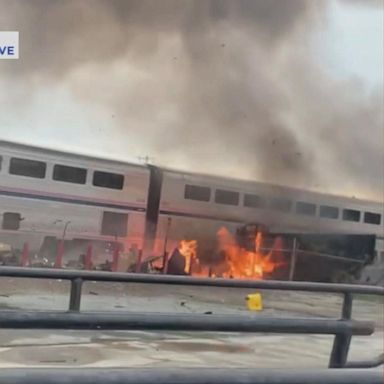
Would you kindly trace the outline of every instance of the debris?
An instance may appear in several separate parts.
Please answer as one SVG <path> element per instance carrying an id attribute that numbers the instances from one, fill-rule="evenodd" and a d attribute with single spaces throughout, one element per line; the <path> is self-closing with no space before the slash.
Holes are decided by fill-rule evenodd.
<path id="1" fill-rule="evenodd" d="M 185 301 L 181 301 L 180 304 L 180 306 L 185 306 L 186 304 L 186 302 Z"/>
<path id="2" fill-rule="evenodd" d="M 168 274 L 175 275 L 186 275 L 185 270 L 186 266 L 186 262 L 185 259 L 177 248 L 175 248 L 170 257 L 168 261 Z"/>
<path id="3" fill-rule="evenodd" d="M 92 295 L 97 295 L 95 296 L 100 295 L 98 293 L 93 291 L 89 291 L 89 294 Z"/>
<path id="4" fill-rule="evenodd" d="M 207 311 L 203 313 L 209 315 L 212 314 L 214 313 L 212 311 Z"/>
<path id="5" fill-rule="evenodd" d="M 261 311 L 263 308 L 262 301 L 262 297 L 260 293 L 253 293 L 255 294 L 250 294 L 246 296 L 246 302 L 248 310 L 253 311 Z"/>

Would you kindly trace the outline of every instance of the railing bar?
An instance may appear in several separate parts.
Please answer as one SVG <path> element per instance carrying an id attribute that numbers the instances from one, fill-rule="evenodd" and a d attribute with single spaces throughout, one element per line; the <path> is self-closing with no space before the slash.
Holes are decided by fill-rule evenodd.
<path id="1" fill-rule="evenodd" d="M 127 369 L 119 368 L 7 368 L 0 370 L 0 382 L 10 384 L 106 384 L 154 384 L 278 384 L 325 384 L 382 384 L 382 373 L 378 371 L 349 369 L 339 370 L 313 369 L 309 370 L 284 369 L 247 369 L 225 368 L 157 368 L 143 369 L 131 368 Z"/>
<path id="2" fill-rule="evenodd" d="M 371 294 L 384 295 L 384 287 L 347 284 L 338 284 L 307 282 L 301 282 L 297 281 L 293 282 L 268 280 L 244 280 L 217 278 L 187 277 L 183 276 L 162 275 L 110 272 L 99 272 L 80 270 L 60 270 L 37 268 L 5 267 L 0 267 L 0 276 L 7 277 L 39 278 L 52 279 L 66 279 L 71 280 L 75 278 L 80 278 L 84 281 L 122 282 L 131 283 L 156 284 L 182 285 L 195 286 L 207 286 L 254 289 L 268 289 L 317 292 L 340 293 L 350 293 Z"/>
<path id="3" fill-rule="evenodd" d="M 384 354 L 380 354 L 377 358 L 371 360 L 361 361 L 354 361 L 348 362 L 345 364 L 345 368 L 361 369 L 364 368 L 373 368 L 378 367 L 382 365 L 384 365 Z"/>
<path id="4" fill-rule="evenodd" d="M 104 312 L 71 312 L 49 311 L 18 311 L 0 311 L 0 328 L 15 329 L 99 329 L 155 330 L 182 331 L 235 332 L 289 333 L 300 334 L 338 334 L 371 335 L 374 330 L 374 323 L 365 321 L 317 319 L 260 317 L 253 315 L 216 315 L 194 314 L 138 313 L 126 312 L 122 313 Z"/>
<path id="5" fill-rule="evenodd" d="M 69 305 L 69 310 L 72 311 L 80 311 L 81 298 L 82 290 L 82 286 L 83 280 L 80 278 L 76 278 L 72 280 L 71 281 L 71 287 Z"/>
<path id="6" fill-rule="evenodd" d="M 343 301 L 342 310 L 342 319 L 351 319 L 352 314 L 353 296 L 351 293 L 345 293 Z"/>
<path id="7" fill-rule="evenodd" d="M 351 341 L 352 333 L 346 333 L 344 334 L 340 334 L 335 336 L 329 363 L 329 368 L 340 368 L 344 367 L 347 361 L 348 354 Z M 342 320 L 347 320 L 351 319 L 352 313 L 353 295 L 350 293 L 345 293 L 342 308 Z"/>
<path id="8" fill-rule="evenodd" d="M 298 249 L 297 252 L 298 253 L 302 253 L 308 255 L 316 256 L 330 259 L 335 260 L 341 261 L 342 262 L 346 262 L 360 264 L 364 264 L 364 261 L 358 260 L 353 259 L 340 256 L 331 255 L 319 252 L 311 251 L 307 251 Z"/>

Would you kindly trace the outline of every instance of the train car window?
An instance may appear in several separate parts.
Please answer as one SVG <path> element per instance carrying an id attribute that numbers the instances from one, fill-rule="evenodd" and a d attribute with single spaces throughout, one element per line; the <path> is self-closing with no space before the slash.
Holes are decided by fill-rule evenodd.
<path id="1" fill-rule="evenodd" d="M 186 199 L 209 202 L 210 201 L 211 193 L 211 189 L 208 187 L 199 186 L 186 184 L 185 187 L 184 198 Z"/>
<path id="2" fill-rule="evenodd" d="M 296 205 L 296 213 L 298 214 L 305 215 L 309 215 L 314 216 L 316 213 L 316 205 L 311 203 L 301 202 L 297 202 Z"/>
<path id="3" fill-rule="evenodd" d="M 339 215 L 339 209 L 336 207 L 323 205 L 321 206 L 320 207 L 320 217 L 324 218 L 337 219 Z"/>
<path id="4" fill-rule="evenodd" d="M 287 199 L 277 198 L 272 198 L 270 202 L 270 208 L 277 211 L 285 212 L 289 212 L 291 209 L 292 205 L 292 201 L 291 201 Z"/>
<path id="5" fill-rule="evenodd" d="M 127 228 L 128 214 L 105 211 L 103 212 L 101 233 L 102 235 L 118 237 L 125 237 L 127 234 Z"/>
<path id="6" fill-rule="evenodd" d="M 10 160 L 9 173 L 15 175 L 24 176 L 43 179 L 46 173 L 46 163 L 44 162 L 33 160 L 21 158 L 11 158 Z"/>
<path id="7" fill-rule="evenodd" d="M 106 188 L 121 190 L 123 189 L 124 181 L 124 175 L 106 172 L 99 171 L 95 171 L 93 175 L 93 185 L 96 186 Z"/>
<path id="8" fill-rule="evenodd" d="M 364 215 L 364 223 L 380 225 L 381 219 L 381 215 L 376 213 L 370 212 L 365 212 Z"/>
<path id="9" fill-rule="evenodd" d="M 23 219 L 20 214 L 21 213 L 9 212 L 4 212 L 3 214 L 2 229 L 7 230 L 18 230 L 20 227 L 20 223 Z"/>
<path id="10" fill-rule="evenodd" d="M 344 209 L 343 212 L 343 220 L 348 221 L 359 222 L 360 220 L 360 211 L 356 210 L 348 209 Z"/>
<path id="11" fill-rule="evenodd" d="M 233 205 L 238 205 L 239 203 L 239 193 L 237 192 L 225 190 L 217 189 L 215 192 L 215 202 L 220 204 Z"/>
<path id="12" fill-rule="evenodd" d="M 53 179 L 57 181 L 61 181 L 66 182 L 78 184 L 85 184 L 86 180 L 87 170 L 83 168 L 80 168 L 62 165 L 57 164 L 54 166 L 53 175 Z"/>
<path id="13" fill-rule="evenodd" d="M 265 207 L 266 203 L 265 199 L 262 197 L 257 195 L 251 194 L 244 194 L 244 201 L 243 205 L 246 207 L 259 208 Z"/>

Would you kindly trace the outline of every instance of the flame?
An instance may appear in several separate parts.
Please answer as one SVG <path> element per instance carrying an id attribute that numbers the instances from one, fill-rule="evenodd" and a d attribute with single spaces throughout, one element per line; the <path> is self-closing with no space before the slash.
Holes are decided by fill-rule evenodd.
<path id="1" fill-rule="evenodd" d="M 226 263 L 229 268 L 223 273 L 223 277 L 238 278 L 261 279 L 265 273 L 272 273 L 276 265 L 272 260 L 273 249 L 266 255 L 262 253 L 261 249 L 262 245 L 262 234 L 259 230 L 256 235 L 254 240 L 255 246 L 255 251 L 250 251 L 240 247 L 236 242 L 234 238 L 226 228 L 222 227 L 218 232 L 218 241 L 219 249 L 225 256 Z"/>
<path id="2" fill-rule="evenodd" d="M 279 259 L 279 253 L 282 245 L 280 238 L 275 239 L 273 246 L 268 252 L 262 252 L 262 245 L 263 240 L 262 233 L 258 231 L 254 240 L 254 251 L 250 251 L 240 247 L 237 243 L 235 238 L 226 228 L 222 227 L 217 233 L 217 251 L 224 256 L 224 263 L 220 267 L 214 266 L 211 268 L 200 264 L 197 256 L 197 241 L 193 240 L 189 241 L 185 240 L 180 241 L 178 248 L 179 252 L 185 259 L 185 273 L 195 276 L 205 276 L 209 275 L 213 277 L 217 275 L 228 278 L 247 279 L 262 279 L 265 275 L 273 272 L 275 268 L 283 264 L 273 260 Z"/>
<path id="3" fill-rule="evenodd" d="M 197 241 L 195 240 L 188 241 L 186 240 L 181 240 L 178 245 L 178 249 L 181 255 L 184 257 L 185 261 L 185 266 L 184 271 L 187 275 L 191 273 L 192 265 L 197 258 L 196 257 L 197 245 Z"/>

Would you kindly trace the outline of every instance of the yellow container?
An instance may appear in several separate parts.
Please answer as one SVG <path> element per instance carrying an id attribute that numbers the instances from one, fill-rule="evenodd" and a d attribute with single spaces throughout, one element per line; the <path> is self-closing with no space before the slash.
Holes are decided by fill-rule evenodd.
<path id="1" fill-rule="evenodd" d="M 246 301 L 248 310 L 253 311 L 261 311 L 263 308 L 262 302 L 262 298 L 260 293 L 253 293 L 255 294 L 250 294 L 246 296 Z"/>

